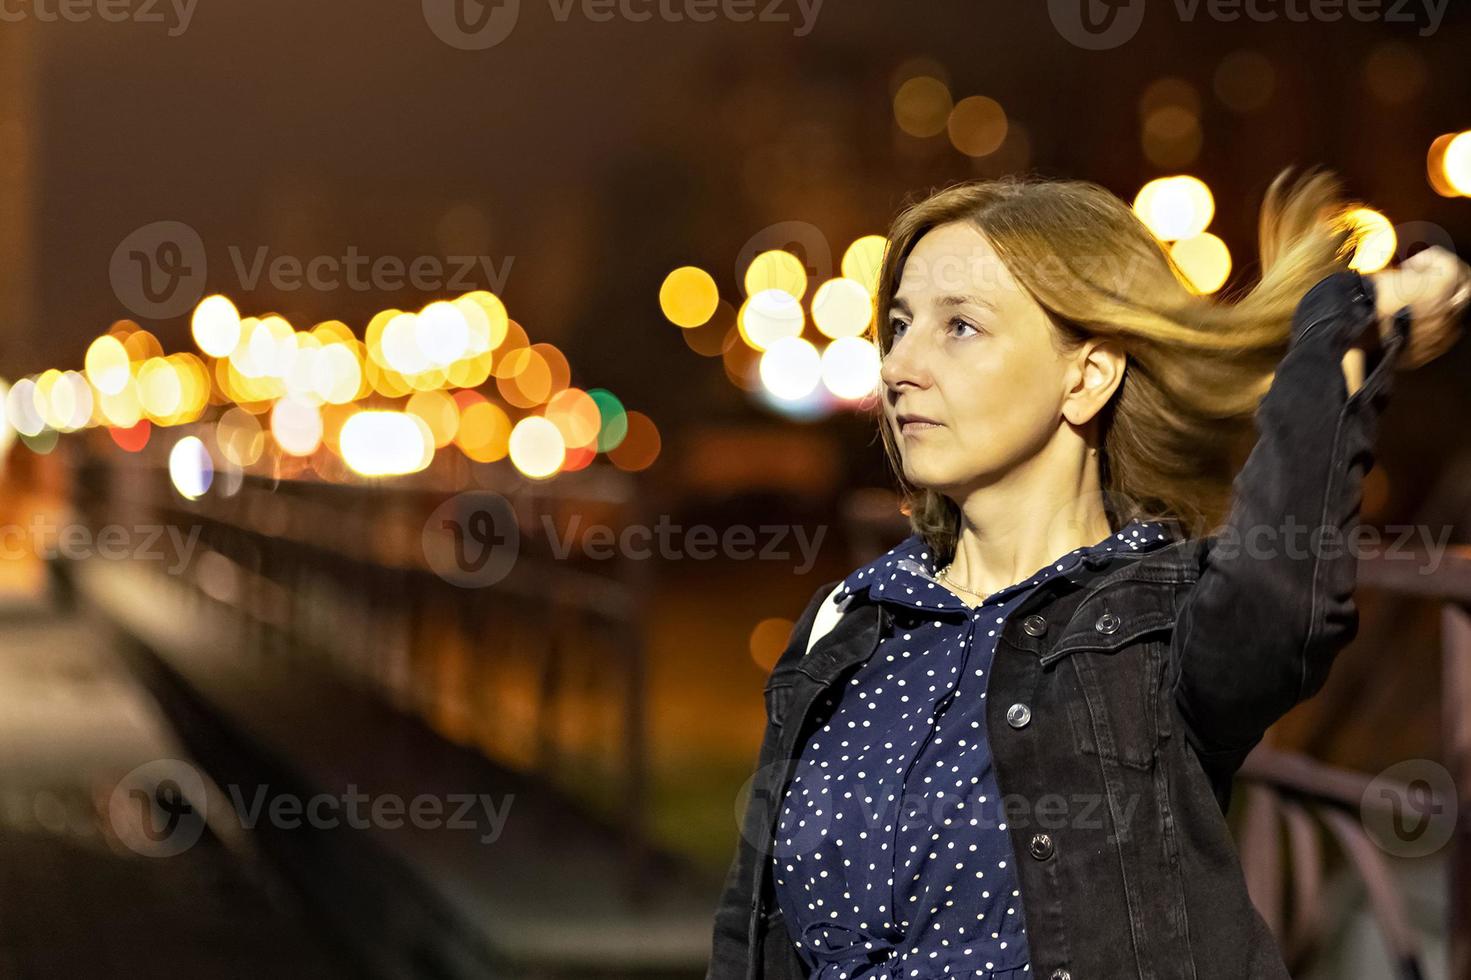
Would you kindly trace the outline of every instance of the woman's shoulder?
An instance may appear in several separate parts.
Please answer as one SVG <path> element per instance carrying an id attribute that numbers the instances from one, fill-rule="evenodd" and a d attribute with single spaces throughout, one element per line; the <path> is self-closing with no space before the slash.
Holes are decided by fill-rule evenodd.
<path id="1" fill-rule="evenodd" d="M 869 598 L 869 584 L 885 581 L 905 562 L 930 562 L 930 555 L 921 537 L 915 533 L 886 551 L 855 566 L 841 578 L 827 581 L 816 588 L 793 627 L 790 654 L 803 655 L 851 608 L 854 601 Z"/>
<path id="2" fill-rule="evenodd" d="M 913 572 L 928 576 L 934 575 L 934 562 L 932 553 L 921 535 L 914 532 L 888 550 L 854 567 L 835 585 L 834 598 L 835 603 L 844 604 L 855 596 L 864 597 L 869 595 L 870 587 L 891 579 L 902 572 Z"/>

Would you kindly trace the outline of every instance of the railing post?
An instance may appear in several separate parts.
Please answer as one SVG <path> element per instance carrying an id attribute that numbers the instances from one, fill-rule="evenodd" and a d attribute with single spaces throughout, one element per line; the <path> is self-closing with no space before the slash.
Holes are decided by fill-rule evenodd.
<path id="1" fill-rule="evenodd" d="M 1442 689 L 1442 724 L 1445 760 L 1456 788 L 1456 825 L 1447 862 L 1449 889 L 1447 911 L 1448 977 L 1452 980 L 1471 980 L 1471 709 L 1471 612 L 1457 602 L 1445 602 L 1442 613 L 1443 680 Z"/>
<path id="2" fill-rule="evenodd" d="M 648 595 L 653 579 L 652 559 L 624 556 L 622 560 L 622 582 L 627 588 L 631 606 L 626 612 L 620 631 L 627 682 L 624 723 L 625 734 L 624 861 L 626 888 L 631 903 L 638 908 L 645 906 L 653 893 L 649 883 L 650 846 L 648 818 L 649 810 L 648 798 L 652 785 L 649 769 L 647 686 Z M 646 527 L 652 526 L 651 517 L 656 511 L 638 491 L 639 485 L 631 495 L 626 514 L 630 523 Z"/>

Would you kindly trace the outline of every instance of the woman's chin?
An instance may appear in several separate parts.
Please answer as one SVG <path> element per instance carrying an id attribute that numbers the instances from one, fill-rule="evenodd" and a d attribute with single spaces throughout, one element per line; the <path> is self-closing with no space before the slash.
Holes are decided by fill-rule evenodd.
<path id="1" fill-rule="evenodd" d="M 919 461 L 907 460 L 904 470 L 906 482 L 915 487 L 934 491 L 943 492 L 958 486 L 958 474 L 947 468 L 925 464 Z"/>

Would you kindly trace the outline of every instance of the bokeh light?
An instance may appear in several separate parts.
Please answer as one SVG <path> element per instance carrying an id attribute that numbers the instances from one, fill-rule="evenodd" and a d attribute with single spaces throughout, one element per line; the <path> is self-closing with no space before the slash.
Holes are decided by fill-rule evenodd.
<path id="1" fill-rule="evenodd" d="M 879 384 L 881 361 L 877 347 L 865 337 L 847 337 L 834 340 L 821 354 L 820 380 L 835 397 L 849 400 L 860 399 L 874 392 Z"/>
<path id="2" fill-rule="evenodd" d="M 323 432 L 322 416 L 318 406 L 297 396 L 289 396 L 277 402 L 271 410 L 270 431 L 278 446 L 288 455 L 302 457 L 310 456 L 321 443 Z"/>
<path id="3" fill-rule="evenodd" d="M 1175 242 L 1170 248 L 1170 254 L 1185 277 L 1186 285 L 1198 294 L 1211 294 L 1220 290 L 1229 278 L 1232 268 L 1232 259 L 1229 249 L 1224 241 L 1212 233 L 1204 232 L 1190 238 Z"/>
<path id="4" fill-rule="evenodd" d="M 428 465 L 433 455 L 434 437 L 424 420 L 418 415 L 405 412 L 366 410 L 353 413 L 344 422 L 337 438 L 344 463 L 359 475 L 370 477 L 401 475 L 420 471 Z"/>
<path id="5" fill-rule="evenodd" d="M 878 295 L 878 281 L 888 240 L 882 235 L 872 234 L 863 236 L 856 240 L 845 250 L 841 262 L 842 277 L 856 281 L 863 285 L 870 295 Z"/>
<path id="6" fill-rule="evenodd" d="M 748 298 L 765 291 L 776 290 L 786 293 L 799 301 L 805 296 L 808 283 L 807 271 L 801 260 L 792 253 L 780 249 L 762 252 L 753 258 L 744 275 L 743 284 Z"/>
<path id="7" fill-rule="evenodd" d="M 242 324 L 240 314 L 232 301 L 221 295 L 214 295 L 201 300 L 193 314 L 191 324 L 192 335 L 200 350 L 213 357 L 219 358 L 228 357 L 235 350 L 241 339 Z"/>
<path id="8" fill-rule="evenodd" d="M 509 439 L 509 456 L 514 466 L 526 476 L 539 479 L 550 477 L 560 470 L 566 455 L 566 446 L 560 431 L 550 420 L 540 416 L 529 416 L 514 424 Z"/>
<path id="9" fill-rule="evenodd" d="M 1205 231 L 1213 219 L 1215 211 L 1214 198 L 1208 186 L 1198 178 L 1186 174 L 1151 180 L 1141 189 L 1134 202 L 1134 210 L 1147 227 L 1162 241 L 1176 241 L 1195 237 Z"/>
<path id="10" fill-rule="evenodd" d="M 213 462 L 207 449 L 201 440 L 194 436 L 185 436 L 177 441 L 170 451 L 168 466 L 171 481 L 179 494 L 187 499 L 193 500 L 203 496 L 210 488 L 214 472 Z"/>
<path id="11" fill-rule="evenodd" d="M 1471 196 L 1471 130 L 1454 135 L 1444 146 L 1441 168 L 1446 182 L 1458 195 Z"/>
<path id="12" fill-rule="evenodd" d="M 113 334 L 105 334 L 93 340 L 84 357 L 84 370 L 89 381 L 103 395 L 116 395 L 125 389 L 131 379 L 131 362 L 127 351 L 122 342 Z"/>
<path id="13" fill-rule="evenodd" d="M 777 341 L 768 347 L 762 355 L 760 363 L 760 378 L 766 390 L 776 397 L 785 400 L 796 400 L 810 393 L 821 380 L 821 356 L 813 344 L 800 337 L 788 337 Z"/>
<path id="14" fill-rule="evenodd" d="M 975 95 L 963 99 L 955 105 L 949 115 L 947 126 L 952 145 L 961 152 L 971 157 L 983 157 L 991 154 L 1001 147 L 1007 135 L 1008 122 L 1005 110 L 996 100 L 985 96 Z"/>
<path id="15" fill-rule="evenodd" d="M 1350 264 L 1351 268 L 1362 273 L 1376 272 L 1387 267 L 1393 257 L 1398 246 L 1397 235 L 1388 218 L 1374 209 L 1361 208 L 1350 211 L 1347 217 L 1354 225 L 1361 236 Z"/>
<path id="16" fill-rule="evenodd" d="M 802 333 L 805 318 L 801 303 L 789 293 L 778 289 L 769 289 L 753 294 L 741 307 L 737 319 L 742 339 L 754 350 L 764 351 L 782 339 L 796 338 Z"/>
<path id="17" fill-rule="evenodd" d="M 661 286 L 659 294 L 660 307 L 666 318 L 676 325 L 686 329 L 701 326 L 711 319 L 719 303 L 718 289 L 712 276 L 704 270 L 693 266 L 684 266 L 670 272 Z"/>
<path id="18" fill-rule="evenodd" d="M 900 87 L 893 100 L 894 120 L 901 130 L 911 136 L 924 138 L 938 135 L 946 130 L 953 104 L 951 93 L 947 85 L 939 79 L 929 76 L 918 76 L 907 80 Z"/>
<path id="19" fill-rule="evenodd" d="M 873 319 L 874 307 L 873 299 L 867 288 L 858 281 L 847 278 L 836 278 L 823 283 L 815 292 L 811 306 L 812 319 L 818 330 L 830 338 L 856 337 L 867 330 Z"/>

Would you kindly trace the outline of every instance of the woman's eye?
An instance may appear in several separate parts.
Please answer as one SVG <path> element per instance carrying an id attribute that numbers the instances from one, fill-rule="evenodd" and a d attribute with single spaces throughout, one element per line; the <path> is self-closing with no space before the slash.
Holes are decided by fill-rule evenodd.
<path id="1" fill-rule="evenodd" d="M 978 328 L 961 318 L 954 318 L 951 322 L 952 328 L 959 326 L 978 332 Z"/>
<path id="2" fill-rule="evenodd" d="M 896 337 L 900 336 L 908 325 L 904 321 L 897 319 L 892 319 L 890 325 L 892 334 Z"/>

